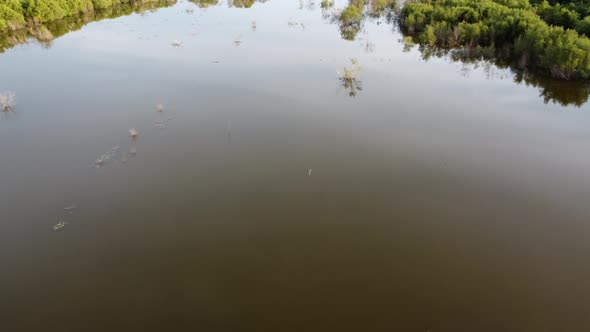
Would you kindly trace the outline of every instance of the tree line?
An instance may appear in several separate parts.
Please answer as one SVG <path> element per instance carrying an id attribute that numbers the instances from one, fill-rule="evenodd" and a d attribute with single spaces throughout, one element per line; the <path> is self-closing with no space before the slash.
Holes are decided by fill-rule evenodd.
<path id="1" fill-rule="evenodd" d="M 562 1 L 530 0 L 415 0 L 406 3 L 402 10 L 400 18 L 403 29 L 424 45 L 452 48 L 463 48 L 470 53 L 477 56 L 502 58 L 512 61 L 523 69 L 534 68 L 545 72 L 553 77 L 563 79 L 590 79 L 590 40 L 587 36 L 590 32 L 590 0 L 568 0 Z"/>
<path id="2" fill-rule="evenodd" d="M 31 26 L 54 21 L 78 15 L 96 10 L 100 10 L 124 4 L 128 4 L 148 2 L 158 2 L 161 0 L 0 0 L 0 31 L 21 29 L 27 26 Z"/>

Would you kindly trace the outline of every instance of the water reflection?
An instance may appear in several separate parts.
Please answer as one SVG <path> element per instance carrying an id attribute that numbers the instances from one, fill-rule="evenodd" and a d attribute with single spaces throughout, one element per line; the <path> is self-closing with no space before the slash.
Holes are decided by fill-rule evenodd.
<path id="1" fill-rule="evenodd" d="M 590 91 L 590 85 L 585 82 L 567 82 L 544 77 L 538 74 L 521 70 L 516 63 L 500 59 L 494 53 L 472 49 L 449 50 L 420 46 L 419 51 L 423 59 L 442 58 L 467 64 L 490 63 L 501 69 L 510 69 L 514 82 L 537 88 L 545 103 L 553 102 L 562 105 L 580 106 L 587 102 Z M 343 3 L 330 0 L 323 0 L 316 5 L 316 0 L 301 0 L 299 4 L 300 9 L 316 10 L 320 9 L 321 16 L 326 22 L 338 25 L 341 38 L 348 41 L 359 40 L 366 53 L 374 53 L 377 46 L 368 36 L 358 37 L 359 32 L 364 31 L 367 22 L 390 25 L 393 31 L 398 29 L 397 12 L 399 8 L 394 5 L 396 1 L 384 0 L 371 0 L 367 1 L 349 0 Z M 161 0 L 154 2 L 133 2 L 79 16 L 7 33 L 0 34 L 0 53 L 17 45 L 26 43 L 32 38 L 45 48 L 51 47 L 54 39 L 76 30 L 91 22 L 109 18 L 114 18 L 135 13 L 141 13 L 174 4 L 177 0 Z M 190 0 L 200 8 L 226 5 L 233 8 L 251 8 L 256 2 L 265 3 L 269 0 Z M 340 80 L 350 96 L 356 96 L 362 89 L 362 83 L 357 79 L 342 79 L 343 75 Z M 402 41 L 404 45 L 404 51 L 408 52 L 415 48 L 412 37 L 406 34 Z M 290 28 L 305 29 L 303 21 L 291 18 L 287 22 Z M 237 48 L 244 43 L 240 35 L 233 38 L 233 43 Z M 257 31 L 257 20 L 251 20 L 250 27 L 252 31 Z M 182 46 L 181 40 L 174 40 L 171 46 L 178 47 Z M 487 75 L 492 79 L 498 79 L 497 75 Z M 467 74 L 470 69 L 465 67 L 463 73 Z M 193 8 L 187 8 L 186 12 L 191 12 Z"/>
<path id="2" fill-rule="evenodd" d="M 159 0 L 151 2 L 135 2 L 123 3 L 120 5 L 101 10 L 92 11 L 79 16 L 71 17 L 37 26 L 10 32 L 0 34 L 0 53 L 17 45 L 26 43 L 32 38 L 36 40 L 42 45 L 49 48 L 53 40 L 70 32 L 79 30 L 85 25 L 91 22 L 106 19 L 110 19 L 128 15 L 135 13 L 144 13 L 148 11 L 163 7 L 168 7 L 176 3 L 176 0 Z"/>
<path id="3" fill-rule="evenodd" d="M 553 102 L 564 106 L 575 106 L 579 107 L 587 102 L 590 94 L 590 83 L 582 81 L 569 81 L 559 80 L 536 73 L 520 69 L 511 62 L 495 58 L 490 54 L 485 54 L 464 49 L 454 50 L 442 49 L 437 47 L 423 46 L 417 47 L 423 59 L 427 61 L 433 58 L 443 58 L 450 61 L 466 64 L 471 64 L 473 69 L 482 67 L 489 79 L 496 79 L 501 78 L 498 74 L 493 71 L 497 68 L 509 70 L 515 83 L 523 84 L 527 86 L 531 86 L 539 89 L 540 95 L 543 99 L 545 103 Z M 405 48 L 414 48 L 413 43 L 407 43 L 408 37 L 404 39 Z M 465 74 L 471 69 L 467 66 L 463 66 L 462 70 Z"/>
<path id="4" fill-rule="evenodd" d="M 190 1 L 194 3 L 200 8 L 205 8 L 219 4 L 219 1 L 217 0 L 192 0 Z"/>
<path id="5" fill-rule="evenodd" d="M 396 3 L 396 0 L 372 0 L 368 1 L 350 0 L 348 6 L 343 9 L 334 11 L 332 19 L 332 22 L 338 22 L 340 27 L 341 37 L 346 40 L 355 40 L 358 33 L 362 30 L 364 23 L 367 19 L 377 19 L 377 24 L 381 24 L 381 20 L 384 16 L 391 23 Z"/>

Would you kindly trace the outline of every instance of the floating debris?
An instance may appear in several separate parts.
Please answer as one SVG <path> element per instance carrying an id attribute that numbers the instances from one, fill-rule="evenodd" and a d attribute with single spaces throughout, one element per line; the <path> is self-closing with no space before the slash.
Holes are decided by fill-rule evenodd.
<path id="1" fill-rule="evenodd" d="M 182 45 L 182 41 L 178 40 L 174 40 L 172 43 L 172 47 L 173 46 L 177 48 L 181 47 Z"/>
<path id="2" fill-rule="evenodd" d="M 137 137 L 139 133 L 136 129 L 132 128 L 129 131 L 129 133 L 132 138 L 136 138 Z"/>
<path id="3" fill-rule="evenodd" d="M 57 231 L 66 226 L 69 223 L 66 221 L 60 220 L 59 222 L 52 227 L 54 231 Z"/>
<path id="4" fill-rule="evenodd" d="M 312 169 L 309 169 L 308 176 L 311 176 L 312 172 Z"/>
<path id="5" fill-rule="evenodd" d="M 64 207 L 64 210 L 68 211 L 77 209 L 77 206 L 74 204 L 66 207 Z"/>
<path id="6" fill-rule="evenodd" d="M 257 27 L 257 23 L 256 20 L 252 20 L 251 25 L 251 27 L 252 31 L 256 31 Z"/>
<path id="7" fill-rule="evenodd" d="M 188 14 L 190 14 L 194 13 L 194 9 L 190 8 L 188 8 L 184 11 Z"/>
<path id="8" fill-rule="evenodd" d="M 161 104 L 157 104 L 156 107 L 156 111 L 159 112 L 163 112 L 164 108 L 165 107 Z"/>

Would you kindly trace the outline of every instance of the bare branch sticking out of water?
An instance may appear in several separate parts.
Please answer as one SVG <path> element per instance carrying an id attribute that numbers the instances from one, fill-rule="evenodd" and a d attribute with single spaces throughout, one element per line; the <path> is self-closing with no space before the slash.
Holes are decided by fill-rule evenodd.
<path id="1" fill-rule="evenodd" d="M 0 93 L 0 107 L 3 112 L 8 112 L 13 111 L 16 105 L 16 97 L 15 93 L 11 91 L 7 91 L 7 92 Z"/>

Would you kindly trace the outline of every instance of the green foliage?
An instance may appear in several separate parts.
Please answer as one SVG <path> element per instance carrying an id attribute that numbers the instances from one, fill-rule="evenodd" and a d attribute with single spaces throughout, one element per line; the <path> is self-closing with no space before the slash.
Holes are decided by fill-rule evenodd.
<path id="1" fill-rule="evenodd" d="M 544 1 L 512 0 L 420 0 L 416 2 L 407 3 L 401 11 L 402 25 L 406 32 L 416 35 L 419 42 L 423 44 L 454 48 L 459 47 L 467 48 L 496 49 L 495 56 L 514 61 L 524 68 L 538 68 L 557 78 L 568 79 L 585 79 L 590 77 L 590 39 L 579 34 L 574 28 L 586 35 L 590 32 L 590 18 L 579 21 L 577 12 L 570 8 L 570 2 L 564 1 L 551 3 Z"/>
<path id="2" fill-rule="evenodd" d="M 579 21 L 576 27 L 576 29 L 578 32 L 587 36 L 590 36 L 590 16 L 586 16 L 583 20 Z"/>
<path id="3" fill-rule="evenodd" d="M 365 0 L 350 0 L 349 5 L 341 12 L 339 17 L 340 23 L 340 28 L 342 37 L 347 40 L 354 40 L 359 30 L 360 30 L 363 18 L 363 8 L 366 4 Z"/>
<path id="4" fill-rule="evenodd" d="M 252 7 L 256 0 L 232 0 L 229 2 L 230 6 L 240 8 L 248 8 Z"/>
<path id="5" fill-rule="evenodd" d="M 110 18 L 114 18 L 125 15 L 128 15 L 135 12 L 140 13 L 157 8 L 170 6 L 177 1 L 174 0 L 137 0 L 126 2 L 101 10 L 92 10 L 88 11 L 83 15 L 74 15 L 68 16 L 63 19 L 49 22 L 32 26 L 27 29 L 20 29 L 13 31 L 9 31 L 6 33 L 0 33 L 0 53 L 7 49 L 19 44 L 27 43 L 30 38 L 34 38 L 43 43 L 48 42 L 69 32 L 78 30 L 90 22 Z"/>
<path id="6" fill-rule="evenodd" d="M 0 32 L 7 30 L 15 30 L 23 27 L 27 24 L 34 25 L 55 21 L 96 10 L 102 10 L 123 4 L 142 3 L 153 3 L 161 1 L 159 0 L 0 0 Z"/>
<path id="7" fill-rule="evenodd" d="M 11 27 L 15 28 L 21 26 L 25 24 L 25 19 L 22 10 L 22 6 L 19 0 L 2 0 L 0 3 L 0 31 L 5 30 Z"/>
<path id="8" fill-rule="evenodd" d="M 364 5 L 364 1 L 356 1 L 358 2 L 353 2 L 343 10 L 340 16 L 341 21 L 344 23 L 348 24 L 359 23 L 362 19 L 362 6 Z"/>
<path id="9" fill-rule="evenodd" d="M 189 0 L 192 2 L 196 4 L 197 4 L 198 7 L 203 8 L 208 8 L 206 7 L 217 5 L 219 2 L 219 0 Z"/>
<path id="10" fill-rule="evenodd" d="M 397 3 L 396 0 L 371 0 L 370 5 L 371 3 L 371 10 L 374 12 L 381 12 L 387 9 L 393 9 Z"/>

